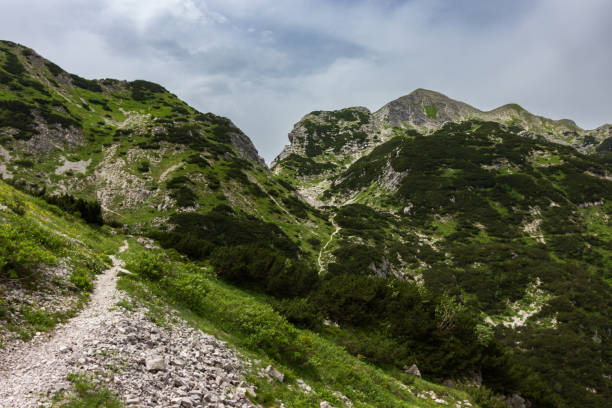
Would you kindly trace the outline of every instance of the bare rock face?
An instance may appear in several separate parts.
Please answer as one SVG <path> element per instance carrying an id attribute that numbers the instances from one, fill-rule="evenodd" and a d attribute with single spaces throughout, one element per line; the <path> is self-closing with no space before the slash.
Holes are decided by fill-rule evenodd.
<path id="1" fill-rule="evenodd" d="M 272 169 L 278 163 L 292 154 L 311 157 L 327 152 L 342 157 L 355 154 L 359 154 L 376 144 L 379 135 L 373 125 L 371 112 L 367 108 L 358 106 L 335 111 L 314 111 L 304 116 L 294 126 L 288 137 L 290 142 L 272 163 Z"/>
<path id="2" fill-rule="evenodd" d="M 266 367 L 265 372 L 266 374 L 280 382 L 284 382 L 284 374 L 280 373 L 280 372 L 270 365 Z"/>
<path id="3" fill-rule="evenodd" d="M 453 122 L 465 119 L 480 111 L 467 104 L 453 100 L 442 94 L 437 92 L 422 89 L 418 89 L 408 95 L 399 98 L 391 102 L 384 106 L 378 111 L 374 115 L 378 122 L 394 126 L 401 126 L 407 123 L 418 128 L 424 127 L 430 129 L 437 128 L 448 122 Z"/>
<path id="4" fill-rule="evenodd" d="M 505 401 L 508 406 L 512 408 L 529 408 L 531 407 L 531 403 L 527 400 L 517 394 L 513 394 L 512 396 L 508 397 Z"/>
<path id="5" fill-rule="evenodd" d="M 236 148 L 243 159 L 250 160 L 255 162 L 266 169 L 267 167 L 262 157 L 260 157 L 258 152 L 249 137 L 244 134 L 241 130 L 236 127 L 232 124 L 236 130 L 230 133 L 231 143 Z"/>

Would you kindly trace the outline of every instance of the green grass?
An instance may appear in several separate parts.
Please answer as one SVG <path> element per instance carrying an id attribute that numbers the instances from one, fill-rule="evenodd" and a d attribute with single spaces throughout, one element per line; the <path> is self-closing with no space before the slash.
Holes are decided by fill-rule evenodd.
<path id="1" fill-rule="evenodd" d="M 50 286 L 62 296 L 67 307 L 61 312 L 44 310 L 38 305 L 10 305 L 19 317 L 0 321 L 10 331 L 18 333 L 22 339 L 28 340 L 37 332 L 49 331 L 59 323 L 65 321 L 76 314 L 87 300 L 89 291 L 93 288 L 93 281 L 96 274 L 109 267 L 110 261 L 105 254 L 116 251 L 119 241 L 117 237 L 109 235 L 107 227 L 93 228 L 74 216 L 63 213 L 60 209 L 17 190 L 0 181 L 0 209 L 0 241 L 0 277 L 3 282 L 15 280 L 27 290 Z M 39 268 L 54 266 L 68 268 L 69 279 L 56 278 L 51 282 L 43 282 Z M 0 309 L 5 310 L 0 315 L 0 319 L 6 318 L 7 305 L 0 301 Z M 61 259 L 63 266 L 58 266 Z"/>
<path id="2" fill-rule="evenodd" d="M 68 391 L 61 392 L 55 395 L 52 401 L 53 408 L 122 408 L 124 405 L 119 398 L 115 396 L 112 392 L 95 382 L 94 378 L 78 374 L 69 374 L 67 378 L 72 383 L 71 387 Z"/>
<path id="3" fill-rule="evenodd" d="M 424 107 L 424 111 L 427 117 L 431 119 L 436 119 L 438 114 L 438 107 L 435 105 L 429 105 Z"/>

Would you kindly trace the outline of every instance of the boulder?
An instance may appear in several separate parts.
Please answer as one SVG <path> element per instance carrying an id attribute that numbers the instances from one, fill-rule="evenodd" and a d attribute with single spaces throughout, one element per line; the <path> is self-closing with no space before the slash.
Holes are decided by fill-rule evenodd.
<path id="1" fill-rule="evenodd" d="M 162 371 L 166 369 L 165 361 L 164 360 L 163 356 L 155 355 L 153 355 L 148 357 L 145 361 L 146 370 L 149 371 Z"/>
<path id="2" fill-rule="evenodd" d="M 270 365 L 266 367 L 265 372 L 267 374 L 271 377 L 275 379 L 280 382 L 283 382 L 284 380 L 284 375 Z"/>
<path id="3" fill-rule="evenodd" d="M 531 407 L 531 403 L 518 394 L 514 394 L 509 397 L 507 397 L 505 401 L 508 406 L 512 408 L 529 408 Z"/>
<path id="4" fill-rule="evenodd" d="M 408 368 L 407 366 L 404 366 L 404 372 L 407 374 L 421 378 L 421 374 L 420 371 L 416 365 L 417 364 L 414 364 Z"/>

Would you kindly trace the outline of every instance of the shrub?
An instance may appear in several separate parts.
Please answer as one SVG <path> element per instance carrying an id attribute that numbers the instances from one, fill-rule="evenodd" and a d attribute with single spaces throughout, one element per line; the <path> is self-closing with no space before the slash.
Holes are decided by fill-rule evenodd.
<path id="1" fill-rule="evenodd" d="M 7 100 L 5 101 L 0 101 L 0 127 L 10 127 L 18 130 L 19 131 L 14 137 L 15 139 L 22 140 L 29 140 L 35 132 L 33 125 L 34 119 L 31 113 L 31 109 L 32 107 L 20 101 L 14 100 Z"/>
<path id="2" fill-rule="evenodd" d="M 129 87 L 131 88 L 131 95 L 134 100 L 142 102 L 155 97 L 155 94 L 168 92 L 162 86 L 154 83 L 142 80 L 136 80 L 129 83 Z"/>
<path id="3" fill-rule="evenodd" d="M 164 281 L 165 286 L 172 292 L 172 296 L 179 300 L 196 313 L 200 313 L 204 312 L 202 305 L 202 298 L 206 296 L 209 291 L 209 287 L 206 278 L 196 273 L 194 269 L 189 270 L 186 265 L 181 266 L 186 269 L 187 273 L 182 273 L 178 274 L 178 277 L 172 280 L 168 279 Z"/>
<path id="4" fill-rule="evenodd" d="M 62 245 L 57 238 L 51 237 L 50 234 L 31 222 L 23 220 L 0 225 L 0 274 L 13 278 L 23 277 L 31 275 L 36 272 L 39 267 L 44 264 L 50 265 L 55 264 L 56 260 L 54 251 L 61 249 Z"/>
<path id="5" fill-rule="evenodd" d="M 49 203 L 57 206 L 67 212 L 77 215 L 90 224 L 99 225 L 103 225 L 104 221 L 102 215 L 102 209 L 100 204 L 96 201 L 90 201 L 67 194 L 61 195 L 45 195 L 41 197 Z"/>
<path id="6" fill-rule="evenodd" d="M 14 75 L 19 75 L 26 71 L 24 67 L 19 60 L 16 55 L 6 49 L 2 49 L 6 56 L 6 60 L 3 67 L 4 70 Z"/>
<path id="7" fill-rule="evenodd" d="M 157 281 L 161 279 L 166 269 L 166 266 L 163 259 L 163 255 L 159 253 L 149 252 L 140 252 L 131 257 L 126 263 L 126 268 L 133 273 L 135 273 L 148 280 Z"/>
<path id="8" fill-rule="evenodd" d="M 55 64 L 49 61 L 47 61 L 46 60 L 45 65 L 52 75 L 57 76 L 64 72 L 65 72 L 62 68 Z"/>
<path id="9" fill-rule="evenodd" d="M 249 285 L 261 289 L 274 296 L 281 297 L 291 297 L 306 293 L 314 287 L 317 281 L 317 273 L 313 268 L 286 257 L 276 250 L 256 245 L 242 245 L 238 246 L 217 248 L 211 255 L 210 262 L 215 268 L 216 273 L 222 278 L 239 285 L 245 286 Z"/>
<path id="10" fill-rule="evenodd" d="M 193 190 L 186 186 L 182 186 L 173 190 L 170 194 L 171 197 L 175 199 L 178 206 L 181 207 L 191 207 L 195 205 L 197 201 L 198 197 Z"/>
<path id="11" fill-rule="evenodd" d="M 71 273 L 70 280 L 75 286 L 83 291 L 90 292 L 93 288 L 93 283 L 90 278 L 90 275 L 86 269 L 80 267 L 75 269 Z"/>
<path id="12" fill-rule="evenodd" d="M 137 168 L 137 170 L 143 173 L 146 173 L 150 171 L 150 162 L 147 160 L 142 160 L 144 161 L 140 162 Z"/>
<path id="13" fill-rule="evenodd" d="M 73 85 L 74 85 L 80 88 L 94 92 L 102 92 L 102 88 L 96 80 L 88 80 L 73 74 L 70 75 Z"/>

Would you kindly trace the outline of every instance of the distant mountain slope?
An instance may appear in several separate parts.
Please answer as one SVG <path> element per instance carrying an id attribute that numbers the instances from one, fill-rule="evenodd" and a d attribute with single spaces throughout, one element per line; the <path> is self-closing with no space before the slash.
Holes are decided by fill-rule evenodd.
<path id="1" fill-rule="evenodd" d="M 326 186 L 319 176 L 335 174 L 380 144 L 395 136 L 398 131 L 411 129 L 423 134 L 431 134 L 448 122 L 457 123 L 473 119 L 496 122 L 508 126 L 519 126 L 523 131 L 523 137 L 540 138 L 557 143 L 571 146 L 584 153 L 606 150 L 612 139 L 612 125 L 605 125 L 593 130 L 583 130 L 572 121 L 566 119 L 556 121 L 531 114 L 516 104 L 509 104 L 487 112 L 481 111 L 467 104 L 449 98 L 437 92 L 422 89 L 418 89 L 410 94 L 390 102 L 374 113 L 363 107 L 348 108 L 336 111 L 314 111 L 303 117 L 294 127 L 289 136 L 290 142 L 272 163 L 273 169 L 278 175 L 285 171 L 291 177 L 296 176 L 310 180 L 298 185 L 305 198 L 314 205 L 323 204 L 315 198 Z"/>
<path id="2" fill-rule="evenodd" d="M 273 163 L 272 170 L 291 184 L 312 204 L 330 209 L 337 232 L 326 242 L 318 258 L 321 269 L 329 279 L 360 279 L 364 276 L 395 281 L 408 281 L 453 298 L 480 317 L 480 329 L 505 345 L 515 363 L 535 370 L 540 385 L 522 383 L 519 391 L 537 406 L 604 406 L 610 395 L 612 356 L 608 353 L 612 315 L 612 163 L 607 152 L 607 126 L 591 132 L 579 130 L 568 121 L 552 122 L 509 106 L 485 113 L 432 92 L 419 90 L 371 114 L 364 108 L 349 108 L 332 112 L 312 112 L 296 124 L 290 135 L 291 143 Z M 451 369 L 421 356 L 420 369 L 442 376 Z M 384 355 L 414 353 L 406 343 L 399 342 Z M 483 365 L 483 381 L 491 386 L 506 375 L 490 373 Z M 363 329 L 359 322 L 343 320 L 344 313 L 331 314 L 339 323 Z M 374 358 L 375 352 L 347 343 L 355 352 Z M 578 136 L 562 139 L 570 127 Z M 590 137 L 602 142 L 583 148 Z M 386 319 L 376 328 L 381 332 L 388 330 Z M 549 123 L 551 132 L 541 133 Z"/>

